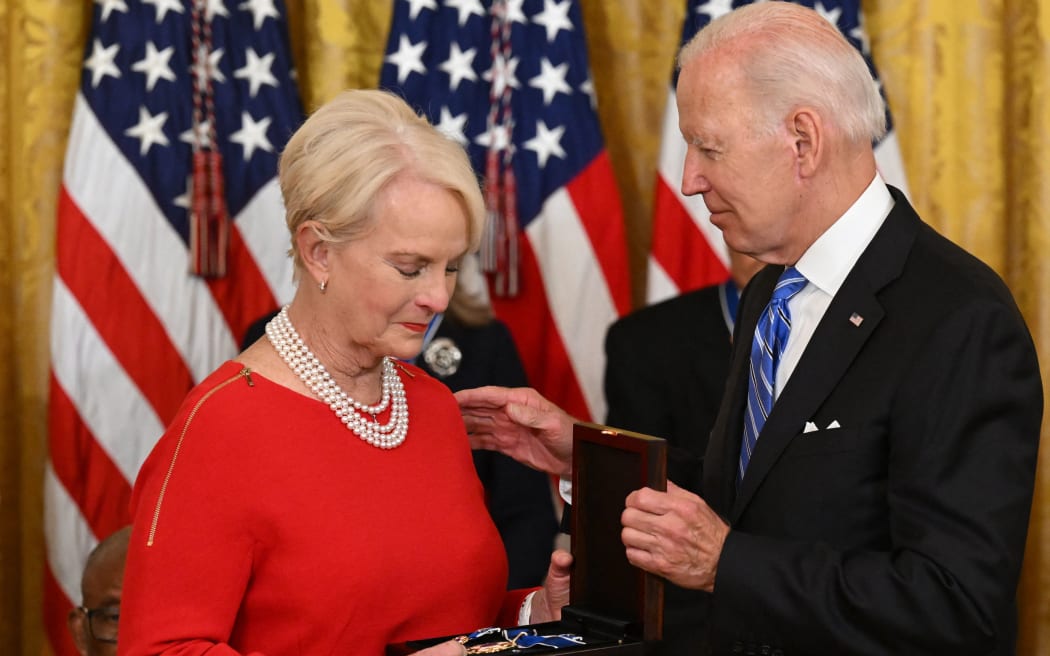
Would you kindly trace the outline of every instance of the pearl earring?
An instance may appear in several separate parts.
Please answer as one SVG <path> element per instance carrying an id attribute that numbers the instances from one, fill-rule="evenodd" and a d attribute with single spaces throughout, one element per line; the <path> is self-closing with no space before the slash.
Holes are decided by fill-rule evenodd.
<path id="1" fill-rule="evenodd" d="M 319 284 L 319 288 L 322 293 L 326 292 L 327 284 L 327 280 L 322 280 Z"/>

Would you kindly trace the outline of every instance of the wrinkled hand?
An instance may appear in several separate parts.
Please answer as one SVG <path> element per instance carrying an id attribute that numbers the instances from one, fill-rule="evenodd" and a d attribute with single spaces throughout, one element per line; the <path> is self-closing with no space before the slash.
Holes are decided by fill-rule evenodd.
<path id="1" fill-rule="evenodd" d="M 450 640 L 414 653 L 410 656 L 465 656 L 466 650 L 463 645 L 453 640 Z"/>
<path id="2" fill-rule="evenodd" d="M 730 528 L 700 497 L 668 482 L 668 492 L 659 492 L 646 488 L 634 491 L 626 498 L 626 508 L 620 517 L 624 527 L 621 535 L 629 562 L 644 570 L 663 577 L 684 588 L 713 591 L 720 555 Z"/>
<path id="3" fill-rule="evenodd" d="M 542 589 L 533 597 L 530 623 L 537 623 L 561 620 L 561 608 L 569 602 L 570 590 L 570 577 L 573 558 L 569 552 L 559 549 L 552 553 L 550 566 Z"/>
<path id="4" fill-rule="evenodd" d="M 568 476 L 571 472 L 573 418 L 531 388 L 509 388 L 489 386 L 459 391 L 456 395 L 472 447 L 498 451 L 530 467 L 556 475 Z"/>

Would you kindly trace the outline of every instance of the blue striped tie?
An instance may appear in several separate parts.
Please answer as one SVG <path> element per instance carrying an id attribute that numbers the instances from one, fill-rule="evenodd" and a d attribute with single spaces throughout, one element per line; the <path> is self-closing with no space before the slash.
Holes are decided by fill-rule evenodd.
<path id="1" fill-rule="evenodd" d="M 738 471 L 738 480 L 742 480 L 760 433 L 771 410 L 774 402 L 774 388 L 779 360 L 787 341 L 791 326 L 791 320 L 787 302 L 807 284 L 806 279 L 793 267 L 788 267 L 778 280 L 769 303 L 759 320 L 754 334 L 750 360 L 750 370 L 747 405 Z"/>

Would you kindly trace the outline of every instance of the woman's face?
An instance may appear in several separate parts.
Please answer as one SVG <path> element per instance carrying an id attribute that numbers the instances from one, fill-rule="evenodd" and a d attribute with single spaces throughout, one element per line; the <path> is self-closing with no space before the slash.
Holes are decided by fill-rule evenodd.
<path id="1" fill-rule="evenodd" d="M 331 248 L 326 299 L 336 313 L 338 343 L 332 345 L 377 358 L 387 355 L 405 359 L 415 357 L 422 347 L 424 332 L 433 316 L 445 310 L 455 284 L 458 266 L 468 247 L 468 216 L 458 197 L 448 190 L 410 176 L 401 176 L 388 185 L 376 200 L 371 228 L 361 237 Z"/>

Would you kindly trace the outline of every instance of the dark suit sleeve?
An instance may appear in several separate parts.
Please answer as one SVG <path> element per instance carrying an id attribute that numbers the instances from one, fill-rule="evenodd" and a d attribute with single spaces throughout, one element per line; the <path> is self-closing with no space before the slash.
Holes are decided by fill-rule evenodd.
<path id="1" fill-rule="evenodd" d="M 696 489 L 700 482 L 703 450 L 710 427 L 702 421 L 692 426 L 684 426 L 676 421 L 676 412 L 685 414 L 684 408 L 675 406 L 683 401 L 669 389 L 673 385 L 687 386 L 681 374 L 681 367 L 667 368 L 665 351 L 675 348 L 667 343 L 666 331 L 650 325 L 643 313 L 612 324 L 605 340 L 606 360 L 604 386 L 608 408 L 606 420 L 607 425 L 660 437 L 668 440 L 668 477 L 677 484 L 687 489 Z M 707 402 L 717 408 L 717 400 L 703 399 L 698 389 L 689 389 L 697 405 Z"/>
<path id="2" fill-rule="evenodd" d="M 833 543 L 766 537 L 733 529 L 724 546 L 715 582 L 712 623 L 727 641 L 754 634 L 808 653 L 890 654 L 914 653 L 1007 654 L 1016 621 L 1014 601 L 1031 502 L 1043 399 L 1036 354 L 1030 337 L 1013 305 L 985 300 L 967 303 L 940 324 L 914 352 L 920 355 L 905 365 L 885 418 L 861 428 L 878 447 L 869 455 L 886 458 L 885 481 L 874 481 L 872 504 L 884 504 L 890 525 L 883 549 L 840 549 Z M 715 649 L 732 650 L 732 644 L 720 644 Z"/>
<path id="3" fill-rule="evenodd" d="M 730 343 L 719 300 L 719 290 L 716 286 L 698 290 L 634 312 L 611 325 L 605 340 L 606 362 L 604 386 L 608 408 L 606 419 L 608 425 L 668 439 L 668 477 L 682 488 L 699 490 L 704 453 L 722 396 L 728 370 Z"/>
<path id="4" fill-rule="evenodd" d="M 605 341 L 606 363 L 604 386 L 608 409 L 605 424 L 657 436 L 668 437 L 673 427 L 667 407 L 664 385 L 661 375 L 667 376 L 668 372 L 659 370 L 650 356 L 647 342 L 661 337 L 657 334 L 646 334 L 637 323 L 618 321 L 609 328 Z"/>

